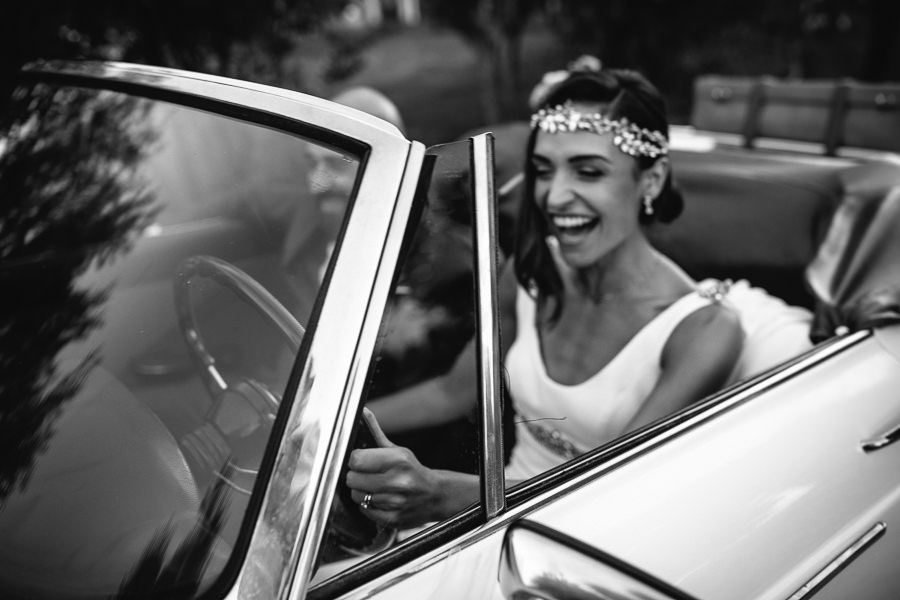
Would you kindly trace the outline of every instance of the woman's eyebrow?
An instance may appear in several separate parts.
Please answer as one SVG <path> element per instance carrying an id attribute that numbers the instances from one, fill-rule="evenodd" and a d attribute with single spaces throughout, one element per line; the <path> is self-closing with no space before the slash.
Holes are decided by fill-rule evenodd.
<path id="1" fill-rule="evenodd" d="M 612 161 L 607 157 L 603 155 L 597 154 L 584 154 L 580 155 L 575 155 L 568 158 L 568 162 L 573 163 L 600 161 L 607 164 L 612 164 Z"/>
<path id="2" fill-rule="evenodd" d="M 568 156 L 565 160 L 568 162 L 578 162 L 595 160 L 599 160 L 608 163 L 613 162 L 607 157 L 600 154 L 583 154 L 579 155 Z M 551 162 L 551 159 L 543 155 L 536 153 L 532 153 L 532 161 Z"/>

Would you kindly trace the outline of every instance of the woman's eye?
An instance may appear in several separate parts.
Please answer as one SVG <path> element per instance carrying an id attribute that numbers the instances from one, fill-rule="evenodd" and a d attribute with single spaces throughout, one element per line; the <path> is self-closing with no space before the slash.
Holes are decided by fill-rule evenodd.
<path id="1" fill-rule="evenodd" d="M 590 167 L 582 167 L 577 170 L 578 175 L 587 178 L 595 178 L 602 177 L 605 173 L 601 170 L 596 168 Z"/>
<path id="2" fill-rule="evenodd" d="M 536 178 L 546 178 L 552 174 L 552 169 L 548 168 L 549 167 L 534 166 L 534 172 Z"/>

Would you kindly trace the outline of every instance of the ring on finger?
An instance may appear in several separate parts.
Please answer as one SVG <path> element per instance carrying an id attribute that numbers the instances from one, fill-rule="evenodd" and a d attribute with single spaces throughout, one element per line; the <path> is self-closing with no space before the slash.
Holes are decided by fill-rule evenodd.
<path id="1" fill-rule="evenodd" d="M 371 502 L 372 498 L 372 494 L 371 493 L 367 493 L 359 504 L 362 509 L 369 509 L 370 507 Z"/>

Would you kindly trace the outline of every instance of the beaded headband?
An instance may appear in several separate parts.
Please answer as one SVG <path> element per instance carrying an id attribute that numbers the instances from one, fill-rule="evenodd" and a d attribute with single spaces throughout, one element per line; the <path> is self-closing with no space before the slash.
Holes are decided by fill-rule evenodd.
<path id="1" fill-rule="evenodd" d="M 531 127 L 551 134 L 555 133 L 585 131 L 593 132 L 598 134 L 613 133 L 613 142 L 622 152 L 633 157 L 641 156 L 652 158 L 668 155 L 668 141 L 663 133 L 639 127 L 625 118 L 611 119 L 599 113 L 585 113 L 575 110 L 571 101 L 551 108 L 541 109 L 531 117 Z"/>

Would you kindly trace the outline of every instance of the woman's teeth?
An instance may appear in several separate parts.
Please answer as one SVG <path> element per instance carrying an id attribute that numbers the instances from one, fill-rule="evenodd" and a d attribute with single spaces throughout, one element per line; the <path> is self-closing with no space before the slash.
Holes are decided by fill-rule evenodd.
<path id="1" fill-rule="evenodd" d="M 581 216 L 565 215 L 557 215 L 551 217 L 553 225 L 561 233 L 570 233 L 574 234 L 586 232 L 591 229 L 599 222 L 599 218 L 593 218 Z"/>

